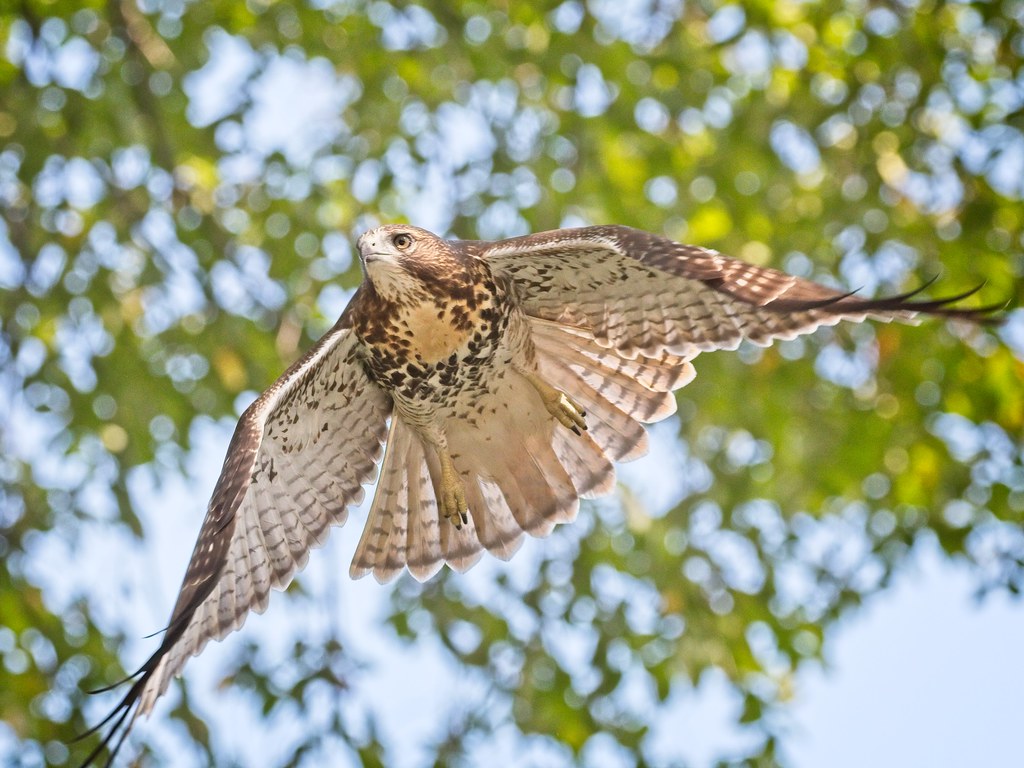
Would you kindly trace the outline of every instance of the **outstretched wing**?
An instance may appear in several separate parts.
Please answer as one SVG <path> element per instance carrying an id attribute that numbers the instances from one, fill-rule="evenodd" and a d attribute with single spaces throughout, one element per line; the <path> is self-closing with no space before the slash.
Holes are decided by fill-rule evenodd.
<path id="1" fill-rule="evenodd" d="M 374 481 L 391 408 L 391 398 L 369 379 L 355 353 L 355 340 L 345 313 L 334 327 L 246 410 L 237 425 L 167 629 L 160 647 L 133 676 L 136 680 L 107 718 L 89 732 L 113 724 L 82 766 L 90 764 L 107 746 L 113 746 L 107 764 L 111 763 L 136 717 L 149 712 L 190 657 L 198 654 L 210 639 L 219 639 L 242 625 L 250 611 L 263 612 L 271 588 L 283 589 L 306 563 L 310 549 L 324 543 L 330 526 L 344 524 L 349 506 L 361 502 L 364 484 Z"/>
<path id="2" fill-rule="evenodd" d="M 950 305 L 975 291 L 939 300 L 915 301 L 910 293 L 881 299 L 863 299 L 769 268 L 756 266 L 704 248 L 679 244 L 668 239 L 623 226 L 594 226 L 540 233 L 491 243 L 473 243 L 492 268 L 512 278 L 522 307 L 533 317 L 590 330 L 600 343 L 628 356 L 666 351 L 688 358 L 700 351 L 735 348 L 744 339 L 765 345 L 847 319 L 911 320 L 918 312 L 981 321 L 997 307 L 962 309 Z"/>

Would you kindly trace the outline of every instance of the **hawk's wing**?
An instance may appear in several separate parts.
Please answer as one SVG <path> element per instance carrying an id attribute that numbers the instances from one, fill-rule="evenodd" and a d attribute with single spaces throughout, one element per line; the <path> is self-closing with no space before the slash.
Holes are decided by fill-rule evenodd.
<path id="1" fill-rule="evenodd" d="M 148 713 L 190 657 L 198 654 L 210 639 L 219 639 L 242 625 L 249 611 L 263 612 L 271 588 L 283 589 L 306 562 L 310 549 L 325 542 L 329 526 L 344 524 L 348 507 L 362 501 L 362 485 L 374 481 L 391 408 L 391 398 L 370 381 L 355 353 L 355 339 L 345 315 L 303 358 L 292 366 L 244 412 L 236 428 L 161 646 L 133 676 L 138 678 L 107 718 L 89 732 L 114 723 L 84 765 L 91 763 L 105 747 L 113 743 L 109 766 L 136 716 Z"/>
<path id="2" fill-rule="evenodd" d="M 622 226 L 596 226 L 539 233 L 492 243 L 474 243 L 493 269 L 510 276 L 527 315 L 589 330 L 599 342 L 626 355 L 670 352 L 687 358 L 700 351 L 735 348 L 744 338 L 764 346 L 779 338 L 790 338 L 845 319 L 911 320 L 917 312 L 977 320 L 995 308 L 959 309 L 948 305 L 974 292 L 935 301 L 913 301 L 910 294 L 878 299 L 862 299 L 773 269 L 756 266 L 704 248 L 680 244 L 652 234 Z"/>

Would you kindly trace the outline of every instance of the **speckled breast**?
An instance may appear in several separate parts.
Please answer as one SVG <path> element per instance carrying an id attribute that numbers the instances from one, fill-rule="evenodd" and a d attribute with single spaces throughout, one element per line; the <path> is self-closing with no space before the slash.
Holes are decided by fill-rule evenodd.
<path id="1" fill-rule="evenodd" d="M 386 303 L 381 306 L 374 320 L 375 327 L 356 328 L 366 349 L 365 363 L 369 376 L 393 394 L 399 407 L 447 406 L 458 396 L 486 388 L 496 369 L 503 369 L 522 354 L 518 348 L 522 333 L 516 332 L 525 322 L 507 285 L 501 280 L 488 276 L 467 296 L 424 296 L 421 300 L 405 304 Z"/>

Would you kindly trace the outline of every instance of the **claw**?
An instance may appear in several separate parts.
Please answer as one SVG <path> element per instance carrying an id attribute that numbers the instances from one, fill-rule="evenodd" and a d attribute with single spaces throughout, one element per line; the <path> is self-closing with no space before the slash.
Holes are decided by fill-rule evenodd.
<path id="1" fill-rule="evenodd" d="M 578 436 L 582 435 L 581 430 L 586 431 L 587 427 L 585 420 L 586 413 L 580 405 L 566 393 L 551 386 L 534 374 L 527 374 L 526 377 L 538 392 L 548 412 L 561 424 L 572 431 Z"/>
<path id="2" fill-rule="evenodd" d="M 558 413 L 554 413 L 555 417 L 564 425 L 573 430 L 577 435 L 581 434 L 578 430 L 587 430 L 585 419 L 586 414 L 582 407 L 566 393 L 555 390 L 559 396 L 557 403 Z"/>
<path id="3" fill-rule="evenodd" d="M 440 451 L 440 457 L 442 474 L 439 504 L 442 515 L 454 525 L 457 530 L 461 530 L 462 526 L 468 524 L 468 505 L 466 501 L 464 488 L 452 461 L 446 451 Z"/>

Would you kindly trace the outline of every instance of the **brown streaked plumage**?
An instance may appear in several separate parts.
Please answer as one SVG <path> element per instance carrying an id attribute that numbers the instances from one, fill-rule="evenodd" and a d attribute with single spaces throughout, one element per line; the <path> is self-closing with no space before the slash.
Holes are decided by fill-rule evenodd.
<path id="1" fill-rule="evenodd" d="M 647 450 L 645 424 L 663 419 L 675 411 L 674 391 L 693 379 L 692 357 L 703 351 L 734 348 L 744 339 L 763 345 L 845 320 L 913 320 L 919 313 L 985 323 L 995 307 L 963 308 L 952 305 L 974 292 L 935 301 L 914 301 L 913 294 L 866 300 L 802 279 L 626 227 L 602 226 L 553 231 L 496 242 L 446 241 L 410 225 L 378 227 L 358 239 L 365 280 L 335 326 L 245 411 L 235 432 L 164 639 L 100 728 L 112 725 L 84 764 L 90 764 L 110 745 L 110 764 L 135 718 L 149 712 L 191 655 L 240 626 L 249 612 L 265 610 L 270 588 L 284 588 L 333 525 L 341 525 L 381 466 L 376 493 L 350 571 L 355 578 L 371 573 L 383 583 L 407 567 L 417 579 L 430 578 L 445 562 L 460 572 L 474 565 L 485 549 L 504 560 L 515 554 L 526 532 L 538 537 L 575 518 L 580 499 L 610 492 L 615 484 L 613 462 L 635 459 Z"/>

